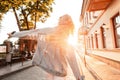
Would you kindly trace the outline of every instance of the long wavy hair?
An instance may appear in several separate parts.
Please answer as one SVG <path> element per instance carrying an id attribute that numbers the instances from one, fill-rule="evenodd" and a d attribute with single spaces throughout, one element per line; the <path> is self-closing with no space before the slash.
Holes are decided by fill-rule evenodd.
<path id="1" fill-rule="evenodd" d="M 67 14 L 64 15 L 59 18 L 58 26 L 55 28 L 54 32 L 51 33 L 46 36 L 46 40 L 49 41 L 53 41 L 54 42 L 55 41 L 60 42 L 64 42 L 66 40 L 68 40 L 66 39 L 70 36 L 68 35 L 72 35 L 74 31 L 74 26 L 71 16 L 70 16 Z"/>
<path id="2" fill-rule="evenodd" d="M 65 32 L 69 34 L 73 34 L 74 30 L 74 26 L 71 16 L 67 14 L 64 15 L 59 18 L 59 21 L 58 26 L 60 30 L 64 30 Z"/>

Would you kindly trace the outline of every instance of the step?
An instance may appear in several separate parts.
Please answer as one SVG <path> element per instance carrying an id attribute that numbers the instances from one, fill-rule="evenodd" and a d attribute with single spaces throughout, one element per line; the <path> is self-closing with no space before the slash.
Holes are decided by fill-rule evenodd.
<path id="1" fill-rule="evenodd" d="M 120 80 L 120 70 L 117 69 L 112 67 L 107 64 L 96 59 L 92 57 L 86 55 L 85 57 L 86 61 L 86 64 L 87 66 L 90 70 L 92 72 L 96 75 L 97 75 L 97 79 L 98 78 L 101 80 Z"/>

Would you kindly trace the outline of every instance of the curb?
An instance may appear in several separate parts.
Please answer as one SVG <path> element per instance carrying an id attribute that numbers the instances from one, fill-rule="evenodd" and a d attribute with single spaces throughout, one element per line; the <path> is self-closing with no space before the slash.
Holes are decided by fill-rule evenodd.
<path id="1" fill-rule="evenodd" d="M 8 72 L 4 73 L 1 75 L 0 74 L 0 79 L 2 79 L 14 73 L 24 70 L 33 66 L 32 64 L 26 64 L 20 67 L 17 67 L 17 69 L 12 70 Z M 14 65 L 13 64 L 13 66 L 14 66 Z"/>

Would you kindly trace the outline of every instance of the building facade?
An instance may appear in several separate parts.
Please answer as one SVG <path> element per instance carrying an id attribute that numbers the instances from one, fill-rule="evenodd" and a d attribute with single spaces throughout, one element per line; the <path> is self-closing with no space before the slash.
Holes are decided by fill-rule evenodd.
<path id="1" fill-rule="evenodd" d="M 100 60 L 118 69 L 120 69 L 120 37 L 120 0 L 83 0 L 82 8 L 80 18 L 80 22 L 82 23 L 82 27 L 85 27 L 87 30 L 87 34 L 85 36 L 85 45 L 87 54 L 91 55 L 91 56 Z M 79 35 L 81 35 L 80 33 Z"/>

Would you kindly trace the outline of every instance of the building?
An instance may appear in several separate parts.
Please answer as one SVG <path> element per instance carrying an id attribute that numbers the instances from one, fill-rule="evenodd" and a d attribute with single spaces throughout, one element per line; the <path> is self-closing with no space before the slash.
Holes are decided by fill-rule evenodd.
<path id="1" fill-rule="evenodd" d="M 84 29 L 87 29 L 87 34 L 83 36 L 85 36 L 85 43 L 86 53 L 91 56 L 104 62 L 117 69 L 120 69 L 120 0 L 83 0 L 82 8 L 80 18 L 81 24 L 82 22 L 82 27 L 84 27 Z M 82 29 L 83 28 L 79 29 L 82 30 Z M 80 33 L 79 35 L 81 35 Z"/>

